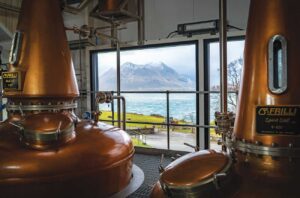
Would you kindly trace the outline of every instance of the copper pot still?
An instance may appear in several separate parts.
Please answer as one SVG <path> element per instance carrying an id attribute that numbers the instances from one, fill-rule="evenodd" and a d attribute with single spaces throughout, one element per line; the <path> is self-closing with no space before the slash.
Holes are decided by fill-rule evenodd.
<path id="1" fill-rule="evenodd" d="M 0 124 L 0 197 L 11 198 L 27 197 L 64 198 L 85 197 L 89 198 L 110 196 L 124 189 L 130 182 L 132 175 L 132 161 L 134 150 L 130 137 L 124 131 L 109 125 L 90 120 L 82 121 L 77 118 L 73 111 L 77 107 L 76 99 L 79 95 L 78 88 L 68 45 L 61 12 L 61 0 L 23 0 L 17 31 L 14 38 L 10 60 L 11 65 L 8 72 L 3 73 L 4 96 L 8 98 L 7 110 L 9 119 Z"/>
<path id="2" fill-rule="evenodd" d="M 300 93 L 298 87 L 300 83 L 299 72 L 299 64 L 300 26 L 296 24 L 300 19 L 300 2 L 296 0 L 251 0 L 248 25 L 247 29 L 244 60 L 245 63 L 238 107 L 233 133 L 228 136 L 226 142 L 228 152 L 217 155 L 215 153 L 189 156 L 184 159 L 180 158 L 169 165 L 161 175 L 160 180 L 155 186 L 152 192 L 152 197 L 270 197 L 299 197 L 300 191 L 298 186 L 300 174 Z M 225 163 L 230 167 L 226 169 L 222 168 L 216 169 L 216 165 L 222 156 L 229 162 L 223 161 L 219 166 Z M 203 179 L 202 175 L 210 177 Z"/>

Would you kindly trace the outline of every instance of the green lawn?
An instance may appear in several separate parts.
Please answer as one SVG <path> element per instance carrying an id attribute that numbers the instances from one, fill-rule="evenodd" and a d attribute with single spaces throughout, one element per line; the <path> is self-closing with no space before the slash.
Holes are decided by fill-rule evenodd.
<path id="1" fill-rule="evenodd" d="M 133 113 L 127 113 L 126 115 L 126 119 L 127 121 L 138 122 L 145 122 L 156 123 L 160 123 L 164 124 L 165 122 L 165 118 L 161 116 L 156 115 L 158 116 L 152 115 L 153 116 L 139 114 Z M 130 127 L 145 128 L 151 128 L 154 126 L 151 124 L 140 124 L 132 123 L 128 123 L 126 125 L 129 129 Z M 110 112 L 103 111 L 100 117 L 100 119 L 105 120 L 111 120 L 112 116 L 112 113 Z M 187 127 L 176 127 L 176 131 L 188 133 L 191 132 L 191 129 Z M 187 122 L 185 122 L 181 120 L 173 120 L 178 124 L 190 124 Z M 159 130 L 165 130 L 167 129 L 162 127 L 162 126 L 157 125 L 154 127 L 159 128 L 161 129 Z M 117 118 L 117 113 L 114 114 L 115 118 L 116 120 Z"/>
<path id="2" fill-rule="evenodd" d="M 143 143 L 143 142 L 137 139 L 138 138 L 131 137 L 133 145 L 139 147 L 150 148 L 152 147 L 148 145 Z"/>
<path id="3" fill-rule="evenodd" d="M 156 115 L 158 116 L 153 115 L 151 116 L 133 113 L 127 113 L 126 116 L 126 121 L 141 122 L 163 123 L 162 124 L 165 122 L 165 118 L 161 116 Z M 152 128 L 153 126 L 152 124 L 143 124 L 127 123 L 126 125 L 128 129 L 133 128 Z M 190 133 L 192 132 L 192 128 L 188 127 L 171 127 L 171 132 L 173 129 L 173 131 L 185 133 Z M 131 137 L 134 145 L 135 146 L 147 148 L 151 148 L 151 146 L 143 143 L 142 141 L 135 137 Z M 112 113 L 110 112 L 103 111 L 100 117 L 100 119 L 105 120 L 111 120 L 112 118 Z M 215 129 L 211 128 L 210 131 L 210 137 L 213 139 L 210 139 L 214 141 L 220 138 L 220 137 L 221 136 L 216 134 Z M 173 120 L 178 124 L 192 124 L 183 120 Z M 159 125 L 154 126 L 159 129 L 159 131 L 165 131 L 167 127 Z M 211 120 L 210 124 L 211 126 L 215 126 L 215 122 Z M 117 113 L 115 113 L 115 121 L 117 118 Z M 114 124 L 117 125 L 117 123 Z"/>

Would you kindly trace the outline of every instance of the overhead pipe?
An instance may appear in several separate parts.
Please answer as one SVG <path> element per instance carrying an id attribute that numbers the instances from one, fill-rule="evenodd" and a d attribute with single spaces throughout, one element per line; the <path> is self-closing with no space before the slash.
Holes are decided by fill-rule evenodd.
<path id="1" fill-rule="evenodd" d="M 109 39 L 114 42 L 115 42 L 116 46 L 117 54 L 117 88 L 117 96 L 119 97 L 117 101 L 117 111 L 118 123 L 118 127 L 121 128 L 121 122 L 120 124 L 121 116 L 121 106 L 120 102 L 121 92 L 121 87 L 120 80 L 121 76 L 120 71 L 120 42 L 118 38 L 113 36 L 109 36 L 105 34 L 98 32 L 97 29 L 95 29 L 94 34 L 95 36 L 102 37 L 108 39 Z"/>
<path id="2" fill-rule="evenodd" d="M 16 6 L 10 5 L 9 4 L 0 2 L 0 9 L 7 10 L 12 12 L 19 13 L 20 12 L 20 8 Z"/>
<path id="3" fill-rule="evenodd" d="M 92 0 L 85 0 L 81 2 L 79 6 L 75 7 L 70 6 L 66 5 L 64 9 L 65 12 L 68 12 L 73 14 L 77 14 L 83 10 Z"/>
<path id="4" fill-rule="evenodd" d="M 122 128 L 125 132 L 126 128 L 126 100 L 124 96 L 114 96 L 112 93 L 108 92 L 98 92 L 96 96 L 96 104 L 111 103 L 115 100 L 119 101 L 122 100 L 122 108 L 123 124 Z M 122 120 L 118 119 L 118 125 L 121 125 L 121 121 Z M 99 116 L 101 113 L 101 111 L 99 115 L 97 113 L 97 116 Z M 97 121 L 98 119 L 98 117 L 96 119 Z"/>
<path id="5" fill-rule="evenodd" d="M 102 33 L 98 31 L 100 29 L 98 28 L 94 29 L 90 28 L 89 27 L 84 25 L 80 28 L 76 27 L 69 28 L 71 27 L 65 27 L 66 30 L 71 30 L 80 35 L 87 36 L 93 35 L 97 37 L 100 37 L 111 40 L 116 46 L 117 55 L 116 59 L 117 63 L 117 94 L 118 98 L 117 103 L 117 111 L 118 115 L 117 116 L 119 121 L 118 123 L 118 127 L 121 128 L 121 121 L 120 123 L 121 117 L 121 101 L 120 103 L 121 97 L 121 87 L 120 80 L 121 76 L 120 71 L 120 45 L 121 43 L 117 37 L 118 36 L 110 36 Z"/>

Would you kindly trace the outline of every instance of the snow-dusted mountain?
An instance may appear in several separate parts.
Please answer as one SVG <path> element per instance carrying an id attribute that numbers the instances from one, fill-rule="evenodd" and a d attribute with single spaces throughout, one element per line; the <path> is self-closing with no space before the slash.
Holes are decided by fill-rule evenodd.
<path id="1" fill-rule="evenodd" d="M 121 85 L 122 90 L 190 90 L 195 89 L 195 83 L 193 80 L 186 76 L 178 74 L 175 70 L 165 64 L 161 62 L 155 63 L 148 63 L 144 65 L 140 65 L 134 64 L 130 62 L 125 62 L 121 67 Z M 116 90 L 116 70 L 111 68 L 99 77 L 99 87 L 103 90 Z"/>

